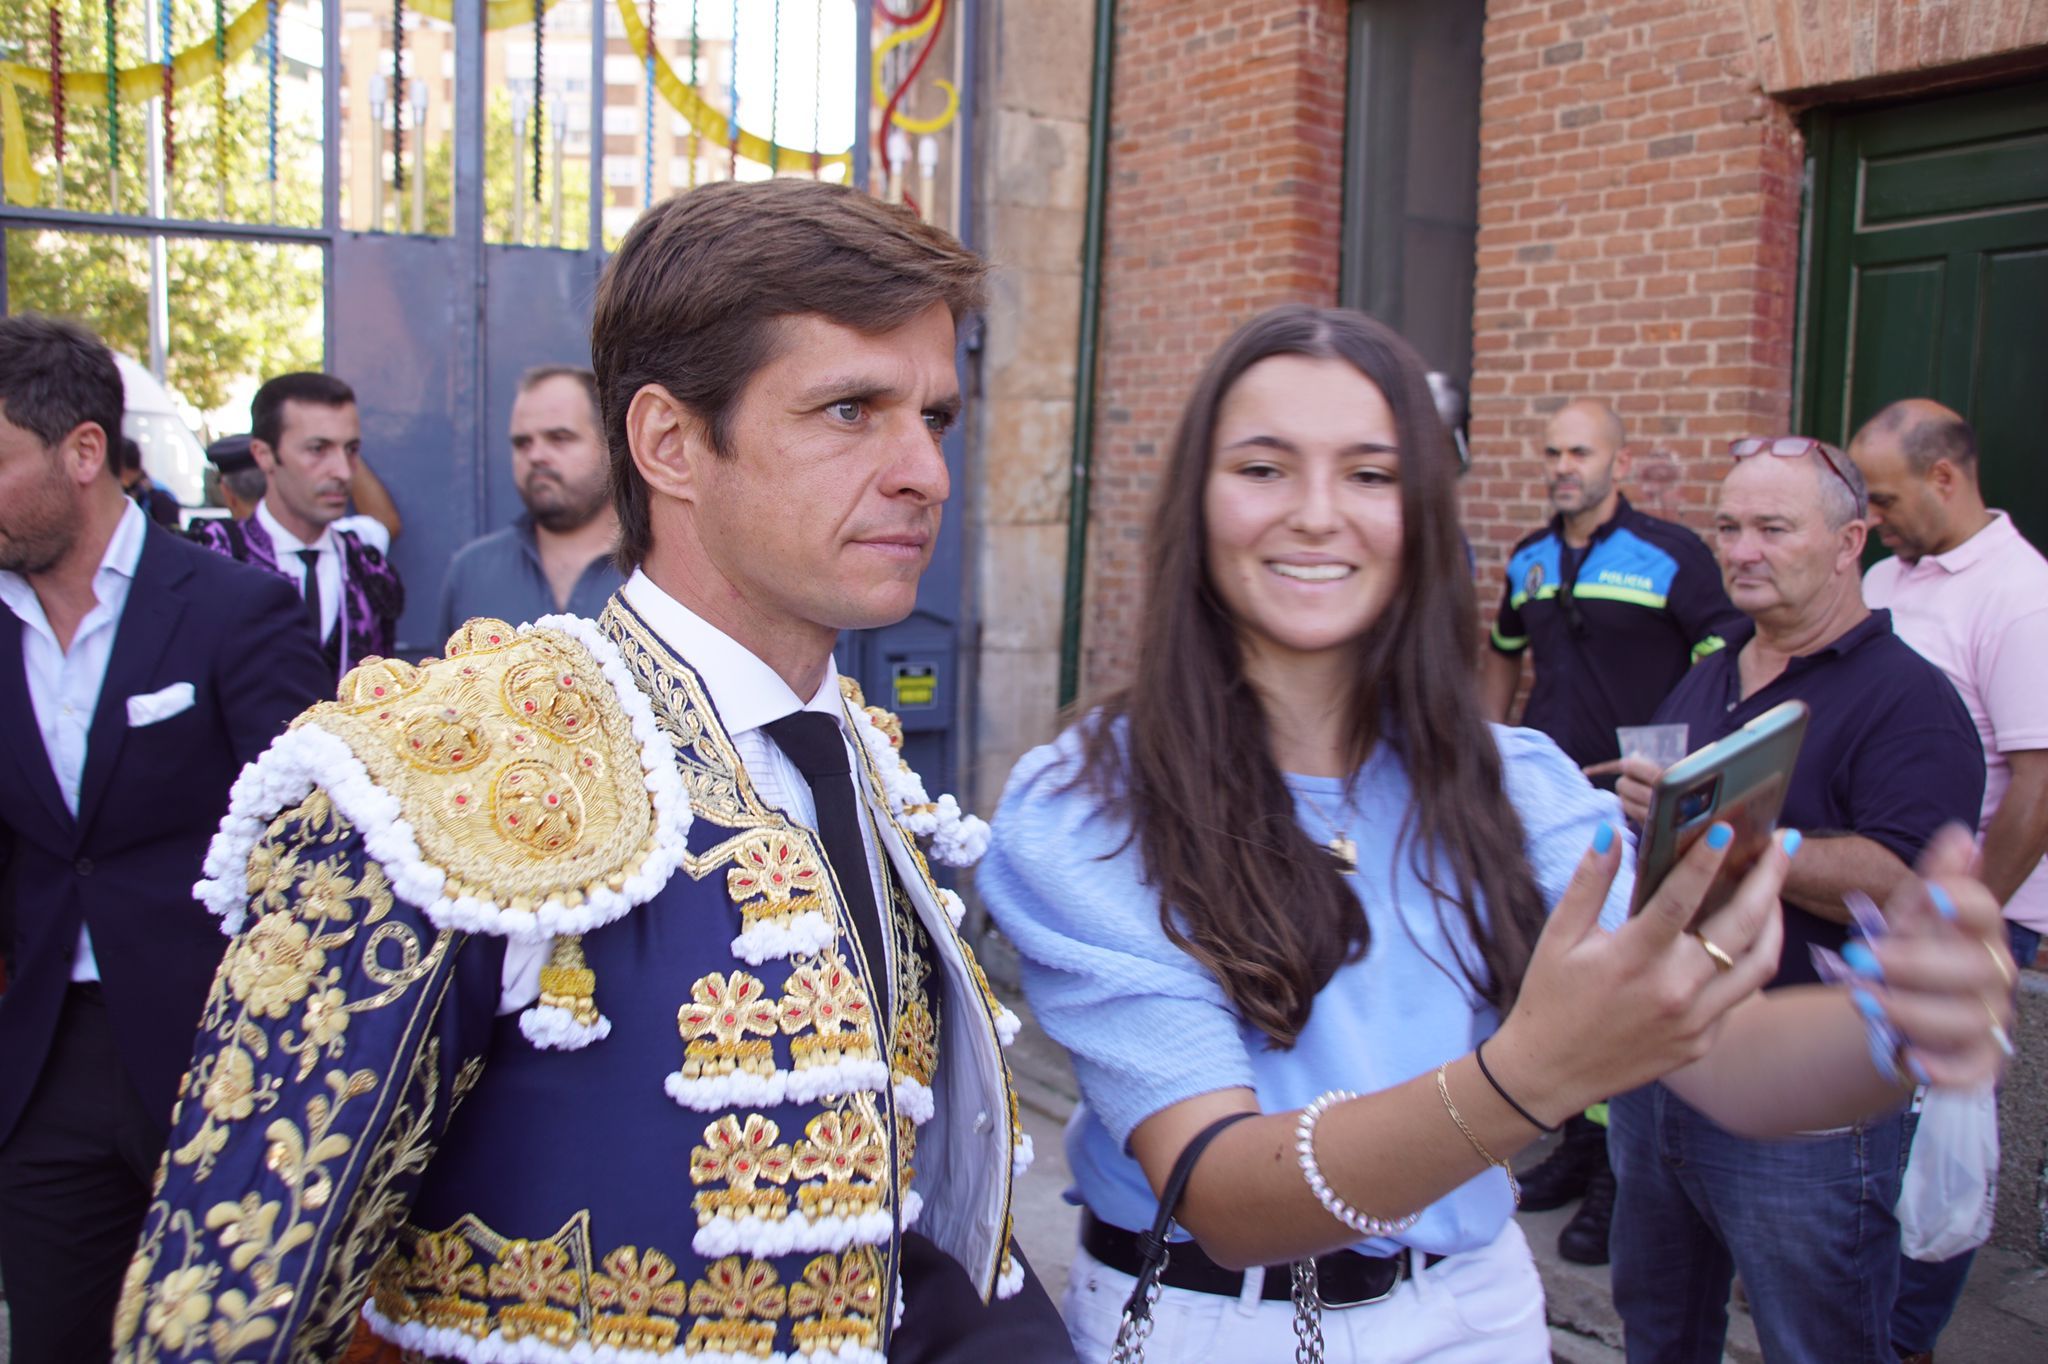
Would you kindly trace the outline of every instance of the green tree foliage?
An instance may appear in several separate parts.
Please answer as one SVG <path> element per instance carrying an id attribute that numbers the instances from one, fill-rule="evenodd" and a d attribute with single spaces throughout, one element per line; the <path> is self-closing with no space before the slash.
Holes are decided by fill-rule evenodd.
<path id="1" fill-rule="evenodd" d="M 321 252 L 315 247 L 172 237 L 167 242 L 167 383 L 201 411 L 224 405 L 240 382 L 291 369 L 318 368 L 322 360 Z M 224 101 L 211 83 L 176 90 L 173 102 L 174 155 L 166 182 L 165 217 L 311 226 L 319 222 L 319 73 L 280 67 L 279 172 L 274 220 L 268 170 L 268 62 L 262 46 L 229 65 Z M 74 316 L 116 347 L 145 360 L 149 352 L 147 238 L 80 231 L 14 230 L 6 234 L 9 307 Z M 158 103 L 121 105 L 118 200 L 109 193 L 110 122 L 104 102 L 84 105 L 67 100 L 63 208 L 91 212 L 146 213 L 148 123 L 162 118 Z M 68 71 L 105 70 L 104 6 L 88 0 L 60 0 Z M 41 66 L 49 61 L 48 4 L 0 5 L 0 42 L 16 60 Z M 21 99 L 30 156 L 43 182 L 42 203 L 55 205 L 58 187 L 52 102 L 39 95 Z M 144 61 L 143 24 L 157 22 L 156 4 L 118 0 L 117 63 L 129 68 Z M 213 7 L 181 3 L 174 8 L 174 49 L 211 40 Z M 229 19 L 243 7 L 229 0 Z"/>

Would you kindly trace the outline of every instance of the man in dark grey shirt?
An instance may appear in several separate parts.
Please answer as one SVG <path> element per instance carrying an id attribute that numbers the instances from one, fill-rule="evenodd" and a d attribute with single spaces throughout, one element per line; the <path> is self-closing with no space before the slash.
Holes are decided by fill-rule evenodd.
<path id="1" fill-rule="evenodd" d="M 514 479 L 527 513 L 511 526 L 473 541 L 455 554 L 446 573 L 441 601 L 440 630 L 444 638 L 470 618 L 486 616 L 517 624 L 559 611 L 594 618 L 623 580 L 609 558 L 618 533 L 610 499 L 594 377 L 589 370 L 570 366 L 546 366 L 529 370 L 522 378 L 509 423 Z"/>

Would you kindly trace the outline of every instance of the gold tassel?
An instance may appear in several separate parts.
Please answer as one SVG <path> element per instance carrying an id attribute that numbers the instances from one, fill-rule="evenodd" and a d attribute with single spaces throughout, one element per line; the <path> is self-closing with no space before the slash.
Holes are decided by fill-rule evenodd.
<path id="1" fill-rule="evenodd" d="M 595 976 L 584 958 L 578 934 L 564 934 L 552 939 L 547 963 L 541 969 L 539 980 L 541 1006 L 563 1009 L 579 1026 L 588 1027 L 596 1024 L 600 1015 L 594 999 Z"/>

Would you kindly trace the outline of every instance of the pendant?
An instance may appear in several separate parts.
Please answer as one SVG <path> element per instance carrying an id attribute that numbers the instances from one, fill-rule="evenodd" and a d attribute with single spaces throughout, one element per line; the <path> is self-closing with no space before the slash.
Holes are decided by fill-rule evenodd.
<path id="1" fill-rule="evenodd" d="M 1356 842 L 1348 836 L 1340 833 L 1334 836 L 1324 845 L 1336 860 L 1340 873 L 1348 876 L 1356 874 L 1358 867 L 1358 850 Z"/>

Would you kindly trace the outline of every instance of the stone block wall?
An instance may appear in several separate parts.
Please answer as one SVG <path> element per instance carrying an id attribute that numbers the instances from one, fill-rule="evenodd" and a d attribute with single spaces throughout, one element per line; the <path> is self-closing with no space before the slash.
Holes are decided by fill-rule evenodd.
<path id="1" fill-rule="evenodd" d="M 972 582 L 980 625 L 970 771 L 960 796 L 983 813 L 991 811 L 1014 759 L 1054 734 L 1087 179 L 1094 8 L 1093 0 L 989 0 L 984 6 L 980 66 L 978 221 L 984 225 L 979 244 L 995 264 L 981 357 L 979 391 L 971 407 L 970 476 L 948 514 L 971 516 Z"/>

